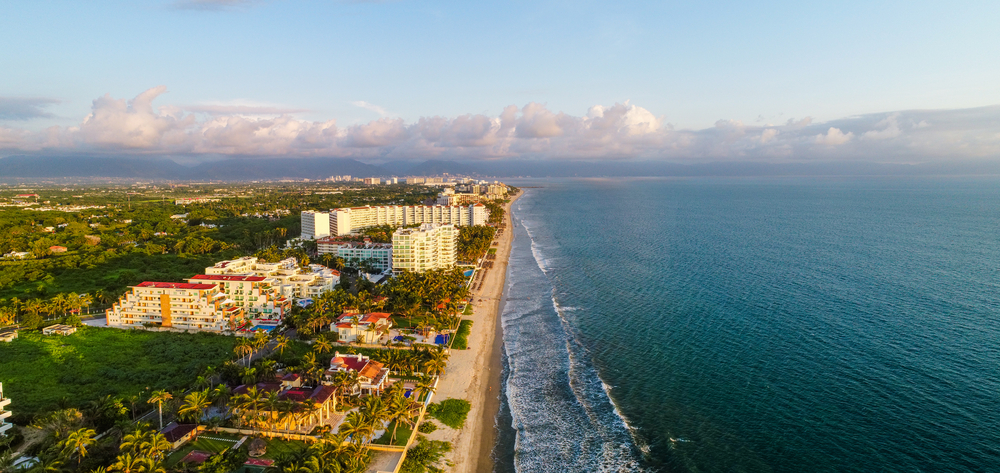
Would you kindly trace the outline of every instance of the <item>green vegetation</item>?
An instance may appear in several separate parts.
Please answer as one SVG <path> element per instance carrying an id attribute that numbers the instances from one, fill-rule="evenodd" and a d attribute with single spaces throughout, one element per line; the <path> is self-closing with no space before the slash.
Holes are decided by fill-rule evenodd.
<path id="1" fill-rule="evenodd" d="M 446 471 L 439 465 L 446 453 L 451 451 L 452 447 L 449 442 L 428 440 L 422 436 L 420 436 L 416 445 L 409 450 L 401 468 L 399 473 L 441 473 Z"/>
<path id="2" fill-rule="evenodd" d="M 428 407 L 426 412 L 444 424 L 454 429 L 461 429 L 471 408 L 470 402 L 462 399 L 448 399 L 439 403 L 431 403 Z"/>
<path id="3" fill-rule="evenodd" d="M 473 263 L 486 254 L 488 250 L 496 232 L 496 228 L 490 226 L 480 225 L 474 226 L 466 226 L 460 227 L 457 249 L 457 257 L 459 261 Z"/>
<path id="4" fill-rule="evenodd" d="M 468 338 L 471 332 L 473 321 L 467 319 L 461 321 L 460 325 L 456 333 L 452 346 L 453 349 L 459 349 L 464 350 L 468 348 Z"/>
<path id="5" fill-rule="evenodd" d="M 428 419 L 419 425 L 418 432 L 426 434 L 431 433 L 437 430 L 437 425 L 432 421 Z"/>
<path id="6" fill-rule="evenodd" d="M 186 455 L 195 450 L 211 453 L 220 453 L 232 448 L 239 440 L 242 436 L 216 432 L 205 432 L 195 440 L 185 445 L 168 456 L 165 462 L 165 466 L 169 468 L 174 466 L 182 460 Z"/>
<path id="7" fill-rule="evenodd" d="M 82 408 L 104 396 L 131 396 L 162 389 L 175 390 L 186 386 L 208 365 L 217 366 L 231 357 L 236 340 L 232 337 L 203 333 L 194 334 L 129 331 L 106 328 L 80 327 L 77 333 L 67 336 L 49 336 L 23 331 L 14 342 L 0 344 L 0 366 L 6 395 L 17 400 L 17 420 L 21 423 L 35 415 L 62 407 Z"/>
<path id="8" fill-rule="evenodd" d="M 386 432 L 380 437 L 373 442 L 375 444 L 405 446 L 412 432 L 412 428 L 404 423 L 400 423 L 398 428 L 396 422 L 391 422 L 387 427 Z M 394 441 L 390 442 L 394 428 L 396 431 L 396 436 Z"/>

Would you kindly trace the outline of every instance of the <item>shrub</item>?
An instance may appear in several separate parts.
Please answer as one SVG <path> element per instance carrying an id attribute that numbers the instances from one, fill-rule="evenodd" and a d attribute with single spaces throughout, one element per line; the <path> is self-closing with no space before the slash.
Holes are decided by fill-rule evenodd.
<path id="1" fill-rule="evenodd" d="M 400 473 L 427 473 L 425 472 L 437 473 L 444 472 L 443 468 L 437 466 L 447 452 L 451 451 L 452 446 L 449 442 L 428 440 L 422 436 L 419 436 L 417 444 L 407 452 L 406 458 L 401 466 Z"/>
<path id="2" fill-rule="evenodd" d="M 423 433 L 431 433 L 437 430 L 437 425 L 428 419 L 427 421 L 421 423 L 418 429 L 418 432 Z"/>
<path id="3" fill-rule="evenodd" d="M 427 409 L 427 413 L 438 420 L 445 425 L 455 429 L 461 429 L 471 408 L 469 401 L 458 399 L 448 399 L 439 403 L 431 403 Z"/>

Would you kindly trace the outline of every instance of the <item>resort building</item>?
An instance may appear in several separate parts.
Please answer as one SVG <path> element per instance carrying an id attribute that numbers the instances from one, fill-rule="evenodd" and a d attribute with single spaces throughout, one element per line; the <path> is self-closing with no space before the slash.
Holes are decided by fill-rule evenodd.
<path id="1" fill-rule="evenodd" d="M 366 260 L 372 268 L 382 272 L 392 269 L 392 243 L 372 243 L 368 238 L 361 242 L 341 241 L 333 236 L 317 240 L 317 249 L 319 254 L 332 254 L 344 259 L 348 266 L 356 267 Z"/>
<path id="2" fill-rule="evenodd" d="M 315 239 L 329 236 L 331 227 L 330 222 L 330 214 L 325 212 L 303 211 L 301 215 L 301 238 L 306 239 Z"/>
<path id="3" fill-rule="evenodd" d="M 401 226 L 428 223 L 450 224 L 458 226 L 471 225 L 485 225 L 488 220 L 488 211 L 483 204 L 477 203 L 465 206 L 446 206 L 442 205 L 426 206 L 372 206 L 334 209 L 328 213 L 309 211 L 304 211 L 302 215 L 302 238 L 313 239 L 328 235 L 335 236 L 347 235 L 356 230 L 378 225 L 392 225 Z M 324 221 L 320 214 L 325 215 L 328 220 L 329 230 L 324 234 L 322 226 Z"/>
<path id="4" fill-rule="evenodd" d="M 244 323 L 245 313 L 242 307 L 226 297 L 226 293 L 220 290 L 217 284 L 170 283 L 165 282 L 143 282 L 124 294 L 119 301 L 106 311 L 108 326 L 127 328 L 150 324 L 161 327 L 169 327 L 177 329 L 215 331 L 233 330 Z"/>
<path id="5" fill-rule="evenodd" d="M 260 276 L 222 275 L 206 275 L 197 275 L 186 280 L 194 284 L 216 284 L 220 290 L 226 294 L 227 298 L 244 309 L 245 313 L 250 317 L 257 320 L 280 321 L 284 315 L 291 310 L 291 301 L 289 297 L 281 295 L 267 282 L 267 278 Z"/>
<path id="6" fill-rule="evenodd" d="M 247 394 L 251 388 L 255 387 L 257 392 L 263 394 L 265 398 L 272 393 L 277 393 L 279 400 L 291 403 L 291 410 L 270 410 L 266 404 L 257 409 L 262 419 L 274 419 L 275 423 L 271 427 L 278 431 L 293 433 L 310 433 L 317 425 L 329 422 L 336 413 L 336 388 L 328 385 L 322 385 L 314 387 L 298 385 L 290 386 L 283 382 L 277 380 L 273 382 L 261 382 L 254 385 L 241 385 L 233 390 L 233 396 Z M 233 408 L 232 413 L 239 419 L 242 413 L 241 408 Z M 251 416 L 247 421 L 254 422 Z"/>
<path id="7" fill-rule="evenodd" d="M 5 409 L 11 403 L 10 399 L 4 396 L 2 383 L 0 383 L 0 436 L 4 435 L 13 428 L 13 425 L 6 420 L 13 414 Z"/>
<path id="8" fill-rule="evenodd" d="M 323 292 L 330 291 L 340 280 L 340 272 L 317 264 L 312 264 L 305 268 L 300 267 L 296 258 L 289 258 L 273 263 L 262 262 L 254 257 L 245 257 L 237 259 L 218 262 L 212 267 L 206 268 L 205 275 L 234 275 L 263 277 L 265 283 L 275 290 L 277 295 L 297 299 L 313 299 Z"/>
<path id="9" fill-rule="evenodd" d="M 417 228 L 401 228 L 396 230 L 393 235 L 393 243 L 392 266 L 393 272 L 398 273 L 405 271 L 422 272 L 429 270 L 452 268 L 457 262 L 457 243 L 459 231 L 452 224 L 424 224 Z"/>
<path id="10" fill-rule="evenodd" d="M 371 394 L 380 394 L 385 386 L 385 382 L 388 377 L 389 371 L 383 364 L 372 360 L 368 357 L 360 354 L 341 354 L 337 351 L 331 360 L 330 369 L 325 372 L 326 383 L 334 383 L 334 378 L 338 372 L 358 372 L 359 382 L 350 390 L 349 394 L 356 394 L 360 392 Z"/>
<path id="11" fill-rule="evenodd" d="M 338 318 L 337 322 L 331 324 L 330 330 L 338 332 L 338 342 L 355 342 L 372 344 L 378 343 L 381 336 L 386 333 L 392 326 L 392 322 L 389 313 L 370 313 L 362 315 L 361 314 L 345 313 Z"/>

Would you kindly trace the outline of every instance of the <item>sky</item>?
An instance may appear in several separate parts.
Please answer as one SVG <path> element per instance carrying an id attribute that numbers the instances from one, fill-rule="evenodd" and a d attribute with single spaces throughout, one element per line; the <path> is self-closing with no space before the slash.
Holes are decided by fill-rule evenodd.
<path id="1" fill-rule="evenodd" d="M 156 155 L 191 158 L 226 156 L 331 156 L 376 161 L 404 159 L 563 159 L 703 161 L 734 160 L 769 161 L 852 160 L 899 162 L 1000 159 L 1000 2 L 766 2 L 414 1 L 174 0 L 82 2 L 6 0 L 0 8 L 0 155 Z"/>

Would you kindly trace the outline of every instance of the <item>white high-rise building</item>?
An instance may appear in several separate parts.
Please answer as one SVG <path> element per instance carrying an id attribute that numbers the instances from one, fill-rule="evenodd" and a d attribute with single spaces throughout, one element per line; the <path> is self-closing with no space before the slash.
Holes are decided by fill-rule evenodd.
<path id="1" fill-rule="evenodd" d="M 303 211 L 301 215 L 301 238 L 310 240 L 329 236 L 331 227 L 330 222 L 330 214 L 325 212 L 309 211 Z"/>
<path id="2" fill-rule="evenodd" d="M 436 224 L 426 223 L 417 228 L 400 228 L 393 233 L 392 270 L 397 273 L 405 271 L 422 272 L 429 270 L 450 268 L 454 266 L 457 260 L 457 244 L 459 231 L 453 224 Z"/>
<path id="3" fill-rule="evenodd" d="M 226 296 L 225 292 L 220 290 L 217 284 L 203 284 L 156 282 L 145 282 L 133 287 L 121 297 L 119 301 L 106 311 L 108 326 L 127 328 L 145 325 L 191 330 L 221 331 L 235 329 L 244 321 L 245 311 Z"/>
<path id="4" fill-rule="evenodd" d="M 344 259 L 348 266 L 354 267 L 362 262 L 368 262 L 372 268 L 381 271 L 391 269 L 392 256 L 392 245 L 387 243 L 373 243 L 369 241 L 357 242 L 336 240 L 336 237 L 328 237 L 317 241 L 318 254 L 333 254 Z"/>
<path id="5" fill-rule="evenodd" d="M 410 225 L 427 223 L 450 224 L 458 226 L 473 225 L 484 225 L 488 222 L 489 213 L 484 205 L 478 203 L 464 206 L 447 206 L 443 205 L 425 206 L 372 206 L 335 209 L 328 213 L 329 229 L 328 235 L 335 236 L 347 235 L 355 230 L 378 225 Z M 302 213 L 302 234 L 305 239 L 307 234 L 319 239 L 319 224 L 322 212 L 307 211 L 311 214 Z"/>

